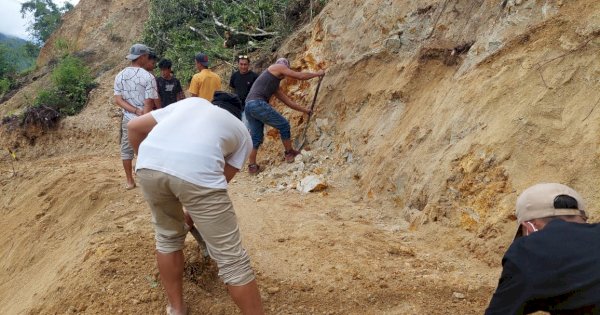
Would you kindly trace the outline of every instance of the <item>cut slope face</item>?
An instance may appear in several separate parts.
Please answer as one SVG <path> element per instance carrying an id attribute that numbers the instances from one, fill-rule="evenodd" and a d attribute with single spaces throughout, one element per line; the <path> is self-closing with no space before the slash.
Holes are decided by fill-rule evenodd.
<path id="1" fill-rule="evenodd" d="M 318 116 L 334 123 L 329 132 L 312 133 L 315 144 L 330 143 L 330 149 L 341 154 L 352 152 L 352 162 L 346 163 L 345 178 L 360 178 L 360 192 L 364 198 L 393 200 L 398 206 L 381 214 L 392 220 L 400 216 L 416 224 L 430 221 L 442 221 L 449 225 L 496 236 L 488 227 L 512 221 L 513 206 L 518 192 L 536 182 L 561 182 L 573 186 L 594 203 L 600 201 L 593 181 L 599 175 L 596 166 L 599 111 L 594 109 L 600 96 L 597 92 L 599 62 L 597 56 L 600 31 L 599 4 L 595 1 L 524 1 L 517 7 L 511 2 L 504 8 L 495 1 L 371 1 L 331 1 L 314 23 L 287 42 L 282 51 L 292 57 L 299 68 L 328 68 L 323 91 L 319 96 Z M 288 88 L 302 97 L 298 84 Z"/>

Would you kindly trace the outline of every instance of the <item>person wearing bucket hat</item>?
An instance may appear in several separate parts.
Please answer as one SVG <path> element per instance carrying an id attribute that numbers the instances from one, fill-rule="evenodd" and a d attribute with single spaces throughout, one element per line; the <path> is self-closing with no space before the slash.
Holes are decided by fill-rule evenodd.
<path id="1" fill-rule="evenodd" d="M 203 53 L 198 53 L 195 57 L 195 64 L 196 68 L 199 72 L 193 76 L 188 90 L 192 97 L 198 97 L 203 98 L 209 101 L 212 101 L 214 96 L 215 91 L 221 90 L 221 79 L 218 74 L 215 73 L 209 69 L 209 63 L 208 56 Z"/>
<path id="2" fill-rule="evenodd" d="M 129 145 L 127 125 L 130 120 L 152 109 L 155 103 L 154 100 L 158 98 L 158 92 L 155 77 L 145 69 L 151 63 L 150 56 L 153 52 L 148 46 L 141 44 L 133 44 L 125 58 L 131 61 L 130 65 L 117 74 L 114 83 L 114 101 L 116 105 L 122 108 L 123 114 L 121 125 L 121 132 L 120 147 L 122 163 L 126 176 L 126 189 L 132 189 L 137 186 L 133 177 L 132 161 L 134 157 L 134 149 Z"/>
<path id="3" fill-rule="evenodd" d="M 516 212 L 518 227 L 514 240 L 502 259 L 503 270 L 496 290 L 485 313 L 486 315 L 499 314 L 527 314 L 539 311 L 545 311 L 554 314 L 600 314 L 600 238 L 600 224 L 587 224 L 586 206 L 583 199 L 573 188 L 557 183 L 541 183 L 528 188 L 519 195 L 516 204 Z"/>

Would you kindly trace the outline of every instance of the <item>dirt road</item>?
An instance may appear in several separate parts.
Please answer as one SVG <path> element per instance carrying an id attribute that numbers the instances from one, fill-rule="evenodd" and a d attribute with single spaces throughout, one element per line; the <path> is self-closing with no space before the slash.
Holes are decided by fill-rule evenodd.
<path id="1" fill-rule="evenodd" d="M 266 308 L 272 314 L 481 314 L 493 290 L 499 270 L 473 258 L 467 249 L 459 245 L 463 237 L 457 230 L 430 224 L 413 230 L 406 225 L 386 225 L 380 216 L 389 205 L 353 200 L 349 188 L 342 185 L 331 187 L 324 193 L 302 194 L 294 190 L 260 194 L 260 179 L 241 172 L 229 188 L 236 208 L 245 244 L 251 254 Z M 0 207 L 3 217 L 0 232 L 3 242 L 0 248 L 2 255 L 0 282 L 0 314 L 163 314 L 166 303 L 159 282 L 153 254 L 154 239 L 148 211 L 139 189 L 126 191 L 122 188 L 121 169 L 116 156 L 85 155 L 50 158 L 34 162 L 18 162 L 16 177 L 8 163 L 2 164 L 0 184 Z M 186 297 L 193 314 L 230 314 L 238 312 L 217 277 L 215 267 L 201 259 L 191 235 L 186 242 Z"/>

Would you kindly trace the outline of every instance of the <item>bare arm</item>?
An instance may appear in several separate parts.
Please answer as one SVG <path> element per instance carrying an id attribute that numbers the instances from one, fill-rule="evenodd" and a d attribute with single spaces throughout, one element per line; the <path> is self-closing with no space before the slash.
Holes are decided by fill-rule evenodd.
<path id="1" fill-rule="evenodd" d="M 128 135 L 129 141 L 133 148 L 136 155 L 137 155 L 139 147 L 142 141 L 146 138 L 149 133 L 157 123 L 157 122 L 151 114 L 146 114 L 141 116 L 133 118 L 128 124 Z"/>
<path id="2" fill-rule="evenodd" d="M 275 93 L 274 96 L 276 97 L 289 107 L 295 110 L 306 113 L 310 113 L 310 109 L 308 109 L 299 105 L 293 101 L 279 88 Z"/>
<path id="3" fill-rule="evenodd" d="M 226 163 L 224 169 L 224 174 L 226 178 L 226 182 L 227 180 L 228 184 L 231 180 L 239 170 L 239 169 L 236 168 Z"/>
<path id="4" fill-rule="evenodd" d="M 118 106 L 129 112 L 133 113 L 137 115 L 141 115 L 143 112 L 142 110 L 130 104 L 126 101 L 123 99 L 121 95 L 115 95 L 114 97 L 114 101 L 116 104 Z"/>
<path id="5" fill-rule="evenodd" d="M 143 114 L 144 114 L 148 113 L 154 109 L 155 101 L 154 99 L 145 99 L 144 101 L 144 105 Z"/>
<path id="6" fill-rule="evenodd" d="M 185 99 L 185 96 L 183 92 L 181 91 L 182 92 L 178 92 L 176 97 L 177 101 L 179 101 Z"/>
<path id="7" fill-rule="evenodd" d="M 277 76 L 282 75 L 296 79 L 301 80 L 306 80 L 317 77 L 322 76 L 325 74 L 323 70 L 319 70 L 318 72 L 298 72 L 294 71 L 283 65 L 279 64 L 276 64 L 269 66 L 268 71 Z"/>

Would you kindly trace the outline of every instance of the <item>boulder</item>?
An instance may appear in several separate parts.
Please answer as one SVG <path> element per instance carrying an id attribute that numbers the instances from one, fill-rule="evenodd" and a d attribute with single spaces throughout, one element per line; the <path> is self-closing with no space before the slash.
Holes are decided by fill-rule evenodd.
<path id="1" fill-rule="evenodd" d="M 301 180 L 296 187 L 296 189 L 300 191 L 305 193 L 312 192 L 316 192 L 321 191 L 327 188 L 328 186 L 324 179 L 316 175 L 309 175 Z"/>

